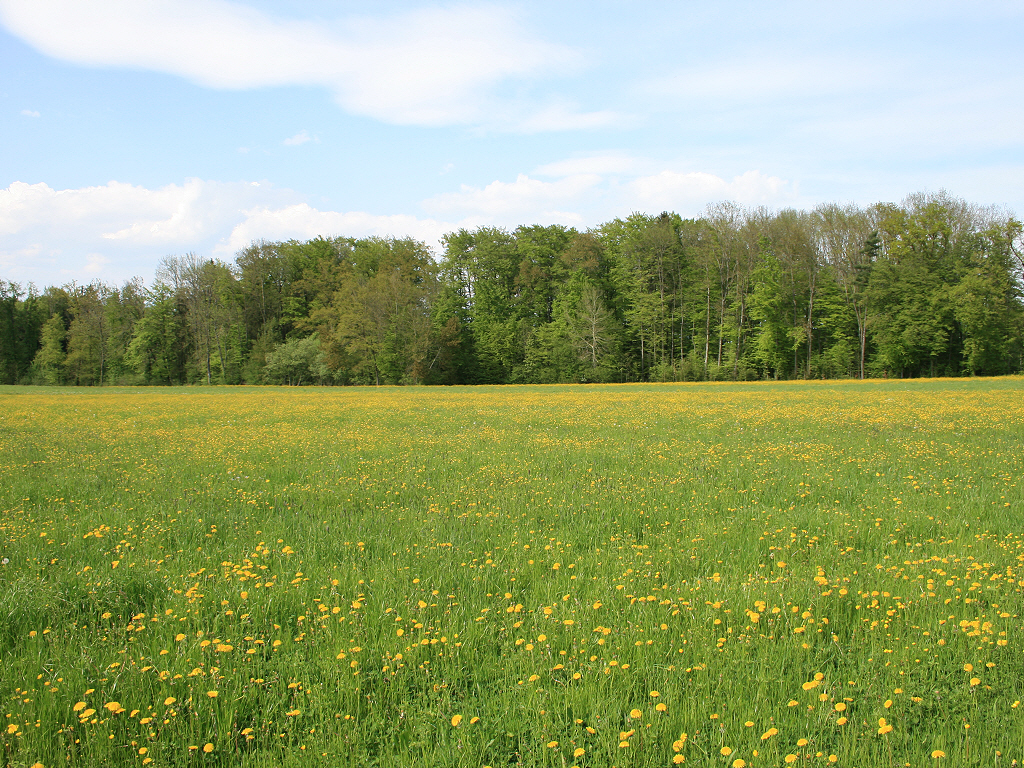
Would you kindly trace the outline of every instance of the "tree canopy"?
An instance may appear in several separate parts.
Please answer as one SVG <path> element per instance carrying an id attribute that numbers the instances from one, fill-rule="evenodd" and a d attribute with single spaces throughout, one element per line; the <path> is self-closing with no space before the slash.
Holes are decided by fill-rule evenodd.
<path id="1" fill-rule="evenodd" d="M 138 277 L 118 288 L 98 282 L 44 288 L 0 282 L 0 383 L 78 384 L 465 384 L 998 375 L 1024 370 L 1024 242 L 1021 221 L 997 210 L 982 208 L 940 193 L 865 208 L 825 204 L 810 211 L 747 209 L 728 202 L 712 206 L 697 219 L 635 213 L 584 232 L 558 225 L 460 230 L 443 238 L 444 252 L 435 257 L 424 244 L 408 238 L 317 238 L 303 242 L 254 242 L 229 263 L 192 254 L 165 257 L 148 289 Z"/>

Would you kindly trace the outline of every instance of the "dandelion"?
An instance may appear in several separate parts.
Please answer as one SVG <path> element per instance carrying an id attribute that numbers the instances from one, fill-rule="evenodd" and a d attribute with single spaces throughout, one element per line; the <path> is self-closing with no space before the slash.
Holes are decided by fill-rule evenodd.
<path id="1" fill-rule="evenodd" d="M 797 747 L 802 747 L 806 746 L 809 743 L 807 738 L 800 738 L 797 742 Z"/>
<path id="2" fill-rule="evenodd" d="M 723 746 L 720 750 L 720 755 L 727 757 L 732 754 L 732 749 L 728 746 Z"/>
<path id="3" fill-rule="evenodd" d="M 464 717 L 460 714 L 454 714 L 451 719 L 451 725 L 454 727 L 459 727 Z"/>
<path id="4" fill-rule="evenodd" d="M 974 687 L 980 684 L 981 680 L 980 679 L 976 677 L 972 677 L 969 682 L 970 687 Z"/>
<path id="5" fill-rule="evenodd" d="M 580 757 L 584 755 L 586 751 L 583 747 L 577 747 L 573 752 L 573 757 L 576 758 Z"/>
<path id="6" fill-rule="evenodd" d="M 214 751 L 214 745 L 211 743 L 206 743 L 203 747 L 203 752 L 208 754 Z"/>
<path id="7" fill-rule="evenodd" d="M 745 768 L 746 764 L 745 760 L 741 758 L 736 758 L 732 764 L 733 768 Z"/>
<path id="8" fill-rule="evenodd" d="M 931 752 L 931 757 L 937 760 L 937 759 L 946 757 L 946 753 L 940 749 L 936 749 Z"/>
<path id="9" fill-rule="evenodd" d="M 679 765 L 685 762 L 685 756 L 681 754 L 675 754 L 672 760 L 673 764 Z"/>
<path id="10" fill-rule="evenodd" d="M 878 735 L 884 735 L 889 733 L 893 730 L 893 726 L 887 723 L 886 719 L 884 717 L 879 719 L 878 724 L 879 726 L 877 731 Z"/>
<path id="11" fill-rule="evenodd" d="M 664 702 L 660 702 L 655 706 L 655 710 L 659 712 L 663 712 L 667 711 L 667 706 Z"/>
<path id="12" fill-rule="evenodd" d="M 637 709 L 632 709 L 629 714 L 630 718 L 635 719 L 639 719 L 643 716 L 641 710 Z"/>
<path id="13" fill-rule="evenodd" d="M 778 734 L 778 728 L 772 727 L 765 732 L 760 737 L 762 741 L 766 741 L 774 736 Z"/>
<path id="14" fill-rule="evenodd" d="M 797 761 L 798 757 L 794 754 L 787 754 L 784 758 L 784 762 L 787 764 L 791 764 Z"/>
<path id="15" fill-rule="evenodd" d="M 217 690 L 210 690 L 208 691 L 207 692 L 207 696 L 212 699 L 217 698 L 219 694 Z"/>
<path id="16" fill-rule="evenodd" d="M 164 706 L 169 706 L 173 705 L 176 701 L 176 697 L 168 696 L 164 701 Z"/>

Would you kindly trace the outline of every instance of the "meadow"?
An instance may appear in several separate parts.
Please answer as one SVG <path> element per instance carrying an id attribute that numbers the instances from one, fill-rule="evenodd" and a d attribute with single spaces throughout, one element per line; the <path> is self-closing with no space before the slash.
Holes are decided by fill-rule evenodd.
<path id="1" fill-rule="evenodd" d="M 7 766 L 622 766 L 1012 766 L 1024 760 L 1024 523 L 1024 378 L 962 380 L 455 388 L 0 388 L 0 764 Z"/>

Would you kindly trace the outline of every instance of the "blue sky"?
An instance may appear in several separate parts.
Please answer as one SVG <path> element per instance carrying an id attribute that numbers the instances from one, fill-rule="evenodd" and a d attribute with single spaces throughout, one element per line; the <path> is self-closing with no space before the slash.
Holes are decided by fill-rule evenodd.
<path id="1" fill-rule="evenodd" d="M 698 214 L 709 204 L 728 199 L 750 206 L 809 208 L 820 202 L 898 201 L 911 192 L 943 189 L 977 203 L 1024 213 L 1024 5 L 1018 2 L 657 2 L 465 3 L 176 0 L 0 0 L 0 278 L 41 285 L 151 277 L 161 256 L 190 251 L 227 260 L 254 239 L 308 238 L 318 235 L 411 235 L 435 245 L 444 233 L 462 227 L 560 223 L 585 228 L 634 211 Z"/>

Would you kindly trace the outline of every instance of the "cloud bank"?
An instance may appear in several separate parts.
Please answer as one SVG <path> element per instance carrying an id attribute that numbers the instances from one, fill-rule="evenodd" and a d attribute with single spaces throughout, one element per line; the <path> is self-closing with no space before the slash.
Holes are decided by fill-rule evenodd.
<path id="1" fill-rule="evenodd" d="M 483 186 L 462 185 L 459 190 L 427 198 L 414 213 L 380 214 L 363 211 L 321 210 L 297 193 L 265 182 L 221 182 L 195 179 L 154 189 L 113 181 L 101 186 L 57 190 L 44 183 L 15 182 L 0 192 L 0 278 L 43 286 L 98 279 L 116 283 L 137 275 L 150 280 L 162 255 L 192 251 L 231 261 L 236 252 L 256 240 L 309 239 L 318 236 L 412 236 L 439 251 L 442 235 L 463 227 L 492 226 L 511 228 L 524 224 L 559 224 L 584 229 L 633 211 L 674 210 L 684 215 L 697 215 L 708 203 L 728 199 L 747 205 L 778 206 L 795 203 L 795 187 L 784 179 L 750 171 L 728 179 L 710 173 L 668 169 L 651 172 L 652 162 L 639 158 L 611 155 L 562 160 L 510 181 L 496 180 Z"/>

